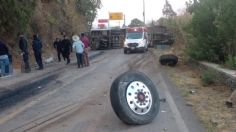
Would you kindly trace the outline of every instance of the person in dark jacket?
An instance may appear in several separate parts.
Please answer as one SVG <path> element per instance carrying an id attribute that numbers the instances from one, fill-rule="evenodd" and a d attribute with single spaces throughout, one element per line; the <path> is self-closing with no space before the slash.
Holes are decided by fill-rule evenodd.
<path id="1" fill-rule="evenodd" d="M 9 73 L 9 61 L 8 54 L 9 54 L 7 46 L 0 40 L 0 71 L 1 69 L 0 76 L 4 75 L 3 76 L 10 74 Z"/>
<path id="2" fill-rule="evenodd" d="M 59 38 L 55 38 L 57 39 L 55 40 L 53 45 L 54 47 L 57 51 L 58 60 L 60 63 L 61 59 L 62 49 L 61 43 L 61 40 Z"/>
<path id="3" fill-rule="evenodd" d="M 65 64 L 69 64 L 70 62 L 70 53 L 72 50 L 72 43 L 71 42 L 65 34 L 63 37 L 62 43 L 61 41 L 62 47 L 62 52 L 63 56 L 67 59 L 67 63 Z"/>
<path id="4" fill-rule="evenodd" d="M 38 36 L 39 35 L 33 35 L 33 42 L 32 46 L 34 53 L 35 58 L 39 68 L 38 69 L 38 70 L 42 70 L 43 69 L 42 54 L 42 43 Z"/>
<path id="5" fill-rule="evenodd" d="M 20 33 L 19 38 L 20 36 L 19 43 L 19 48 L 20 48 L 22 53 L 21 54 L 23 57 L 24 64 L 24 68 L 25 72 L 30 72 L 31 70 L 29 63 L 29 55 L 28 46 L 28 42 L 24 36 L 23 33 Z"/>

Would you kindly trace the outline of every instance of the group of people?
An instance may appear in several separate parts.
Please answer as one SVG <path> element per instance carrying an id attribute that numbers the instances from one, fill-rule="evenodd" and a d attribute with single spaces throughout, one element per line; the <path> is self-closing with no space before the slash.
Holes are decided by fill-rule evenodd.
<path id="1" fill-rule="evenodd" d="M 1 73 L 0 71 L 0 76 L 4 76 L 9 75 L 12 71 L 12 56 L 9 52 L 9 50 L 5 43 L 2 41 L 0 41 L 0 67 Z M 23 72 L 30 72 L 31 70 L 31 68 L 29 62 L 29 55 L 28 40 L 24 37 L 23 33 L 20 33 L 18 34 L 19 38 L 19 48 L 21 51 L 21 55 L 23 59 L 23 66 L 22 68 Z M 42 48 L 43 46 L 41 41 L 38 35 L 36 34 L 33 35 L 32 48 L 34 52 L 35 59 L 38 65 L 38 70 L 42 70 L 44 68 L 42 58 Z"/>
<path id="2" fill-rule="evenodd" d="M 63 59 L 67 61 L 66 64 L 70 64 L 70 53 L 74 50 L 75 51 L 78 65 L 78 68 L 89 66 L 88 52 L 89 50 L 89 40 L 87 36 L 83 33 L 82 33 L 80 37 L 77 35 L 73 35 L 72 38 L 73 42 L 71 42 L 69 38 L 63 33 L 61 38 L 57 37 L 53 45 L 57 52 L 58 60 L 60 63 L 62 55 Z M 9 67 L 12 62 L 12 57 L 9 53 L 9 49 L 8 48 L 4 42 L 0 40 L 0 75 L 4 76 L 9 74 L 10 72 L 10 67 Z M 28 41 L 24 35 L 22 34 L 24 33 L 19 33 L 19 49 L 21 50 L 21 54 L 23 59 L 23 66 L 22 70 L 25 70 L 22 72 L 26 72 L 26 73 L 31 71 L 31 68 L 29 62 L 29 48 Z M 42 57 L 42 51 L 43 45 L 41 39 L 40 39 L 38 34 L 34 34 L 33 36 L 32 47 L 34 54 L 35 59 L 38 66 L 38 70 L 40 70 L 44 69 L 44 67 Z"/>
<path id="3" fill-rule="evenodd" d="M 65 64 L 69 64 L 70 62 L 70 54 L 73 50 L 74 49 L 76 53 L 76 55 L 78 66 L 79 68 L 89 66 L 88 52 L 89 46 L 89 40 L 87 36 L 83 33 L 81 33 L 81 37 L 80 37 L 77 35 L 73 35 L 72 38 L 73 42 L 71 42 L 67 36 L 64 33 L 62 34 L 63 36 L 61 40 L 58 36 L 58 39 L 57 37 L 54 43 L 54 48 L 55 48 L 57 52 L 58 59 L 59 63 L 61 60 L 61 56 L 64 57 L 62 58 L 68 62 Z"/>
<path id="4" fill-rule="evenodd" d="M 19 36 L 19 47 L 21 51 L 21 56 L 22 54 L 24 64 L 23 69 L 25 73 L 26 71 L 26 73 L 31 71 L 30 65 L 29 62 L 29 55 L 28 40 L 24 37 L 23 33 L 20 33 Z M 38 70 L 42 70 L 44 68 L 42 58 L 42 49 L 43 47 L 42 42 L 38 35 L 39 34 L 35 34 L 33 35 L 32 48 L 34 52 L 34 55 L 36 62 L 38 66 Z"/>
<path id="5" fill-rule="evenodd" d="M 9 74 L 10 73 L 10 69 L 9 67 L 11 62 L 10 60 L 10 56 L 9 51 L 6 45 L 0 40 L 0 68 L 1 72 L 0 76 L 5 76 Z"/>

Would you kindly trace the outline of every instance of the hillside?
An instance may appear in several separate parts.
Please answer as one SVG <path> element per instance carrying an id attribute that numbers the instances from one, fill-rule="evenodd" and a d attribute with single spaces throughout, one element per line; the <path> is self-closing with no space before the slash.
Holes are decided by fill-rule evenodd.
<path id="1" fill-rule="evenodd" d="M 88 27 L 86 19 L 84 13 L 80 13 L 77 7 L 76 9 L 76 4 L 78 4 L 76 0 L 36 0 L 34 4 L 35 6 L 31 16 L 30 15 L 29 21 L 25 29 L 17 28 L 17 25 L 13 26 L 12 30 L 9 29 L 1 32 L 0 37 L 7 45 L 9 48 L 10 52 L 13 56 L 14 66 L 15 68 L 19 68 L 19 64 L 21 64 L 20 49 L 19 51 L 18 43 L 17 32 L 25 31 L 24 32 L 26 36 L 29 41 L 30 46 L 32 41 L 32 35 L 37 32 L 41 38 L 43 42 L 43 58 L 45 59 L 52 56 L 56 56 L 53 50 L 53 42 L 56 37 L 60 35 L 61 32 L 66 32 L 66 34 L 70 36 L 75 33 L 79 34 L 79 33 L 87 31 L 89 27 Z M 34 62 L 31 45 L 30 47 L 31 64 L 34 64 Z M 0 25 L 2 30 L 7 27 Z M 17 3 L 19 1 L 16 1 L 16 5 Z M 9 25 L 7 21 L 7 24 Z M 10 0 L 13 1 L 15 0 Z M 22 10 L 25 8 L 21 9 Z"/>

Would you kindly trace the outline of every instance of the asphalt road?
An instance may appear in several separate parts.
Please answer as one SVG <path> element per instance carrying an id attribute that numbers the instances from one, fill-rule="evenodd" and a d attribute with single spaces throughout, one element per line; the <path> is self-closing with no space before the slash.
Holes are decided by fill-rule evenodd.
<path id="1" fill-rule="evenodd" d="M 47 85 L 35 86 L 35 87 L 45 89 L 34 96 L 14 105 L 0 113 L 0 132 L 15 131 L 13 132 L 30 131 L 57 132 L 130 132 L 141 132 L 145 131 L 150 132 L 204 132 L 204 129 L 196 118 L 191 109 L 191 107 L 186 106 L 184 101 L 175 87 L 170 82 L 168 78 L 157 64 L 150 52 L 144 54 L 140 53 L 134 54 L 124 55 L 122 50 L 108 50 L 102 55 L 96 58 L 91 62 L 91 66 L 86 68 L 80 69 L 76 68 L 76 65 L 70 65 L 61 71 L 56 79 L 52 79 Z M 146 125 L 132 126 L 126 125 L 120 121 L 113 111 L 111 105 L 110 105 L 109 92 L 112 81 L 118 76 L 128 70 L 137 70 L 145 73 L 154 83 L 159 93 L 160 98 L 166 98 L 166 102 L 161 102 L 160 112 L 153 122 Z"/>

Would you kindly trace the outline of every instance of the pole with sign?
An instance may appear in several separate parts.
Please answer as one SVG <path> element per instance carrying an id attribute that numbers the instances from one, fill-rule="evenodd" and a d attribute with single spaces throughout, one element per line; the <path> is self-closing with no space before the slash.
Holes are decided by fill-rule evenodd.
<path id="1" fill-rule="evenodd" d="M 109 20 L 123 20 L 123 13 L 121 12 L 112 12 L 114 13 L 109 13 Z"/>
<path id="2" fill-rule="evenodd" d="M 109 20 L 119 20 L 119 27 L 120 25 L 120 20 L 121 20 L 125 19 L 123 18 L 124 16 L 122 12 L 109 12 Z"/>

